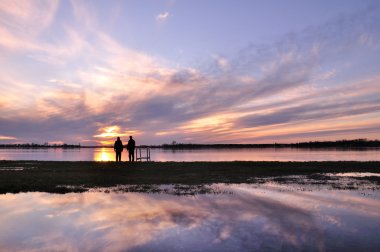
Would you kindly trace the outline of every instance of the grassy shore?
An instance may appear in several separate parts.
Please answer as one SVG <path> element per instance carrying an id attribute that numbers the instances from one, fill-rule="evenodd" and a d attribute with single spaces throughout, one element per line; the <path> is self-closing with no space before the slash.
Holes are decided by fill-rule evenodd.
<path id="1" fill-rule="evenodd" d="M 325 173 L 358 172 L 380 173 L 380 162 L 252 162 L 158 162 L 124 163 L 86 161 L 82 162 L 52 161 L 0 161 L 0 193 L 12 193 L 33 191 L 52 192 L 58 193 L 82 191 L 89 188 L 106 187 L 112 187 L 118 185 L 147 185 L 170 184 L 196 185 L 216 183 L 254 183 L 259 182 L 261 178 L 271 178 L 278 181 L 289 175 L 305 175 L 310 178 L 322 180 L 326 179 Z M 380 185 L 380 177 L 369 177 L 374 182 Z"/>

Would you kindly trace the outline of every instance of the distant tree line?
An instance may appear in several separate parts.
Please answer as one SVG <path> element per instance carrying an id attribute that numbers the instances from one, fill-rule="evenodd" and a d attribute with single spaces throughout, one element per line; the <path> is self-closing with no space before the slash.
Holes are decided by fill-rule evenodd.
<path id="1" fill-rule="evenodd" d="M 353 139 L 355 140 L 344 140 L 332 141 L 316 142 L 318 141 L 312 142 L 304 142 L 293 144 L 292 143 L 292 147 L 301 147 L 314 148 L 318 148 L 323 147 L 321 148 L 328 147 L 345 148 L 370 147 L 380 147 L 380 141 L 378 140 L 357 139 Z"/>
<path id="2" fill-rule="evenodd" d="M 22 144 L 0 144 L 0 148 L 81 148 L 81 145 L 79 144 L 65 144 L 67 143 L 59 144 L 52 144 L 46 143 L 42 144 L 30 143 L 24 143 Z"/>
<path id="3" fill-rule="evenodd" d="M 174 141 L 170 144 L 166 144 L 155 146 L 149 146 L 153 148 L 178 149 L 190 149 L 213 148 L 359 148 L 380 147 L 380 140 L 355 139 L 353 140 L 324 141 L 314 141 L 294 143 L 284 143 L 262 144 L 200 144 L 182 143 L 178 143 Z"/>

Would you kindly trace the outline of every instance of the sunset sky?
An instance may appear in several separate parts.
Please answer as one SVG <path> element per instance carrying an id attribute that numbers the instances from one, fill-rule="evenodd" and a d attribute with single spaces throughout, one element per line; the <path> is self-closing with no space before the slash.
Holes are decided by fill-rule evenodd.
<path id="1" fill-rule="evenodd" d="M 285 1 L 179 0 L 93 1 L 23 0 L 13 1 L 0 0 L 0 143 L 79 143 L 83 145 L 110 144 L 119 136 L 126 141 L 129 135 L 133 135 L 138 144 L 160 144 L 174 141 L 186 143 L 264 143 L 331 140 L 361 138 L 380 139 L 380 1 L 354 0 Z"/>

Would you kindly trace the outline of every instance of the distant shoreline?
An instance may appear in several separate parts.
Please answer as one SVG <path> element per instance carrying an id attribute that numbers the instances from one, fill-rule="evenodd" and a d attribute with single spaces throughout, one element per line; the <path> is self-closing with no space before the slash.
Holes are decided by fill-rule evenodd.
<path id="1" fill-rule="evenodd" d="M 380 148 L 380 140 L 354 139 L 356 140 L 323 141 L 321 142 L 315 141 L 311 142 L 289 143 L 258 144 L 201 144 L 179 143 L 168 144 L 158 145 L 141 145 L 136 147 L 144 148 L 148 148 L 173 149 L 179 150 L 184 149 L 228 149 L 251 148 L 305 148 L 309 149 L 320 148 L 351 149 L 374 148 Z M 113 146 L 86 146 L 70 144 L 56 145 L 51 145 L 45 144 L 43 145 L 31 143 L 33 144 L 1 144 L 0 148 L 17 148 L 21 149 L 40 148 L 46 149 L 47 148 L 66 148 L 64 149 L 73 148 L 113 148 Z"/>

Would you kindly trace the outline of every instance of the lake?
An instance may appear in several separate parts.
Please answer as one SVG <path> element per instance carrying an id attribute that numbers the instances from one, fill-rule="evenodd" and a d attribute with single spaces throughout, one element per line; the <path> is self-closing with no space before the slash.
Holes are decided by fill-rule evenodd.
<path id="1" fill-rule="evenodd" d="M 0 246 L 2 251 L 232 251 L 377 251 L 380 247 L 380 191 L 366 188 L 355 190 L 338 190 L 321 186 L 297 185 L 284 185 L 273 183 L 266 183 L 261 185 L 245 184 L 215 184 L 210 186 L 220 193 L 179 196 L 168 193 L 130 193 L 111 191 L 92 191 L 83 193 L 53 194 L 35 192 L 27 193 L 0 195 Z"/>
<path id="2" fill-rule="evenodd" d="M 151 149 L 151 161 L 233 161 L 237 160 L 242 161 L 343 161 L 380 161 L 380 148 L 352 149 L 347 150 L 337 149 L 310 149 L 288 148 L 252 148 L 230 149 L 206 149 L 184 150 L 158 149 Z M 89 148 L 67 149 L 58 148 L 40 149 L 32 149 L 0 148 L 0 160 L 35 160 L 66 161 L 111 161 L 115 160 L 115 155 L 112 148 Z M 122 157 L 123 162 L 128 160 L 128 153 L 124 151 Z"/>

